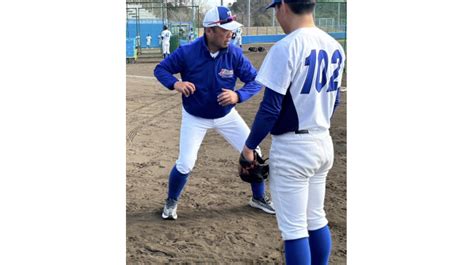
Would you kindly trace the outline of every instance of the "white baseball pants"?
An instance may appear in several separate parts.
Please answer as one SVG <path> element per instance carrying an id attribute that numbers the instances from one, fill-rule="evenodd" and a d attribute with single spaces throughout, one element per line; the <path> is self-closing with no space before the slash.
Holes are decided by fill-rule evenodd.
<path id="1" fill-rule="evenodd" d="M 170 43 L 168 42 L 163 42 L 162 45 L 162 51 L 163 49 L 162 53 L 165 54 L 170 54 Z"/>
<path id="2" fill-rule="evenodd" d="M 297 134 L 291 132 L 276 136 L 272 136 L 272 143 L 270 153 L 270 190 L 276 213 L 277 223 L 282 235 L 283 240 L 290 240 L 308 237 L 308 230 L 316 230 L 323 227 L 328 223 L 324 209 L 324 203 L 326 179 L 327 175 L 333 164 L 334 154 L 332 139 L 328 131 L 321 132 L 311 131 L 307 134 Z"/>
<path id="3" fill-rule="evenodd" d="M 176 167 L 179 172 L 183 174 L 188 174 L 194 167 L 199 149 L 208 129 L 214 129 L 221 135 L 240 153 L 243 149 L 246 140 L 250 132 L 250 130 L 245 122 L 234 108 L 224 117 L 216 119 L 207 119 L 194 116 L 186 112 L 184 108 L 182 108 L 182 119 L 180 135 L 179 157 L 176 163 Z"/>

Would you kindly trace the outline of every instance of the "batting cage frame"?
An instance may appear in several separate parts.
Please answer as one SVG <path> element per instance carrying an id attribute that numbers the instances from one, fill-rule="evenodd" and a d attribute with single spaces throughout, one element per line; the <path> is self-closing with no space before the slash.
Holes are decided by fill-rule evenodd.
<path id="1" fill-rule="evenodd" d="M 200 20 L 200 7 L 197 5 L 181 5 L 162 0 L 155 0 L 151 1 L 126 1 L 126 37 L 127 63 L 131 59 L 136 60 L 143 57 L 157 57 L 161 52 L 161 40 L 160 36 L 164 26 L 168 27 L 172 34 L 170 45 L 170 50 L 173 51 L 181 45 L 188 42 L 193 39 L 189 36 L 197 36 L 198 32 L 197 28 Z M 151 40 L 147 42 L 148 35 Z"/>

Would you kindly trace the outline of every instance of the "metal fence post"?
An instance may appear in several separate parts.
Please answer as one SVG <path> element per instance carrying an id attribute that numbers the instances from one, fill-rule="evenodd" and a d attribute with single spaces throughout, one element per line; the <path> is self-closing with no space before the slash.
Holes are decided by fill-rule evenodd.
<path id="1" fill-rule="evenodd" d="M 192 14 L 193 24 L 195 23 L 195 13 L 194 0 L 192 0 Z M 195 25 L 193 25 L 193 26 L 194 29 Z"/>
<path id="2" fill-rule="evenodd" d="M 248 16 L 248 22 L 247 35 L 249 35 L 250 25 L 251 27 L 250 22 L 250 0 L 248 0 L 248 6 L 247 10 Z"/>
<path id="3" fill-rule="evenodd" d="M 340 31 L 340 11 L 341 3 L 338 3 L 338 7 L 337 20 L 337 25 L 336 23 L 337 27 L 337 31 Z"/>
<path id="4" fill-rule="evenodd" d="M 275 26 L 275 8 L 272 8 L 272 26 L 275 30 L 275 34 L 277 34 L 277 30 Z"/>

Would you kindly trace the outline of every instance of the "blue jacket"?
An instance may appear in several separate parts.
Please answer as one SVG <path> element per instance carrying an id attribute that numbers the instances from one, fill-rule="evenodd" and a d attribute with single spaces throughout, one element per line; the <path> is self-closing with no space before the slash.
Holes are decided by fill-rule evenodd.
<path id="1" fill-rule="evenodd" d="M 222 88 L 231 89 L 235 91 L 235 86 L 237 78 L 246 84 L 236 92 L 239 97 L 239 103 L 245 101 L 260 91 L 263 87 L 254 80 L 257 74 L 256 70 L 247 58 L 243 56 L 241 49 L 231 44 L 225 49 L 221 49 L 218 55 L 215 59 L 210 56 L 204 35 L 194 41 L 180 47 L 159 64 L 155 67 L 154 74 L 159 81 L 166 87 L 172 91 L 175 82 L 180 81 L 172 75 L 180 72 L 182 81 L 187 81 L 193 83 L 196 88 L 196 92 L 188 97 L 182 96 L 183 106 L 186 111 L 195 116 L 210 119 L 214 119 L 223 117 L 230 112 L 234 105 L 220 106 L 217 101 L 217 96 L 222 92 Z"/>

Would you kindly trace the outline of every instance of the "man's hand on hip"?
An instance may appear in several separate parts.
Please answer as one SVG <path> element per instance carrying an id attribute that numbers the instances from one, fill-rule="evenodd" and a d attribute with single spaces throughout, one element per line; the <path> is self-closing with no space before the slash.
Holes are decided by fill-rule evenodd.
<path id="1" fill-rule="evenodd" d="M 185 82 L 178 81 L 176 82 L 175 82 L 173 86 L 175 90 L 181 93 L 187 97 L 195 92 L 196 89 L 193 83 L 184 81 Z"/>
<path id="2" fill-rule="evenodd" d="M 223 92 L 218 95 L 217 100 L 220 106 L 225 106 L 232 104 L 236 104 L 239 100 L 239 97 L 237 93 L 235 91 L 228 89 L 223 88 L 222 90 Z"/>

